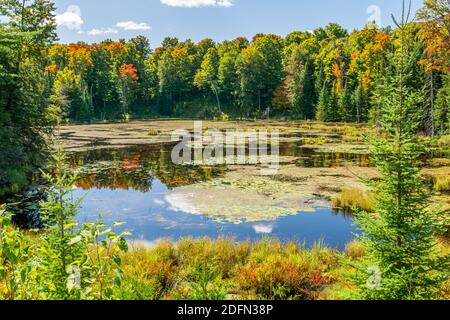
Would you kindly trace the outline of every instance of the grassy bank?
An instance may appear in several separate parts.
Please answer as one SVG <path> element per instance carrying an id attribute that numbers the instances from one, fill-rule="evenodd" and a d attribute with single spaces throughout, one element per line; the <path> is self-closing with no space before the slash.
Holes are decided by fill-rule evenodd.
<path id="1" fill-rule="evenodd" d="M 187 238 L 175 243 L 163 241 L 152 247 L 137 243 L 131 244 L 129 252 L 122 255 L 123 269 L 125 275 L 123 286 L 118 289 L 118 296 L 122 299 L 257 299 L 267 300 L 278 299 L 312 300 L 345 299 L 358 299 L 358 291 L 351 281 L 356 272 L 354 265 L 365 256 L 366 250 L 357 240 L 348 244 L 344 253 L 319 244 L 307 249 L 295 243 L 283 244 L 276 240 L 268 239 L 255 243 L 243 242 L 237 243 L 230 239 L 195 239 Z M 449 299 L 449 287 L 447 283 L 442 289 L 442 298 Z M 449 245 L 440 241 L 441 252 L 448 255 Z"/>
<path id="2" fill-rule="evenodd" d="M 196 239 L 186 238 L 177 242 L 163 241 L 152 245 L 138 241 L 129 243 L 129 250 L 125 252 L 111 252 L 112 257 L 117 255 L 122 275 L 120 282 L 110 283 L 111 291 L 108 299 L 133 300 L 239 300 L 247 299 L 266 300 L 319 300 L 358 299 L 358 290 L 351 280 L 356 275 L 356 267 L 366 254 L 366 248 L 356 241 L 349 243 L 343 252 L 330 248 L 318 243 L 311 248 L 306 248 L 296 243 L 284 244 L 277 240 L 267 238 L 257 242 L 239 242 L 226 238 L 214 240 L 207 238 Z M 17 289 L 21 299 L 42 299 L 47 296 L 42 293 L 39 284 L 34 282 L 40 275 L 34 274 Z M 28 245 L 25 264 L 35 263 L 40 250 L 39 235 L 24 233 L 18 240 L 22 246 Z M 9 281 L 21 281 L 11 276 L 0 281 L 0 299 L 10 299 L 8 293 Z M 442 299 L 450 299 L 450 285 L 447 281 L 442 288 L 440 295 Z M 449 242 L 439 241 L 440 251 L 443 255 L 450 253 Z M 96 253 L 96 248 L 91 246 L 86 255 L 91 256 Z"/>

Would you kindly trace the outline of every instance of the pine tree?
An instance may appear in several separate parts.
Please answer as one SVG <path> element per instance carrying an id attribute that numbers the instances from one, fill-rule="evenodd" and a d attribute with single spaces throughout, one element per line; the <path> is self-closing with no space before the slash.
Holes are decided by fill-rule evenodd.
<path id="1" fill-rule="evenodd" d="M 329 95 L 325 86 L 323 86 L 322 91 L 321 89 L 316 109 L 316 119 L 319 121 L 328 121 L 329 115 L 328 116 L 329 100 Z"/>
<path id="2" fill-rule="evenodd" d="M 450 75 L 447 75 L 444 79 L 443 87 L 439 91 L 437 95 L 436 103 L 435 118 L 435 127 L 439 130 L 439 134 L 443 135 L 449 133 L 450 127 Z"/>
<path id="3" fill-rule="evenodd" d="M 360 83 L 354 92 L 353 97 L 353 101 L 356 113 L 356 121 L 358 124 L 367 120 L 367 98 L 361 83 Z"/>
<path id="4" fill-rule="evenodd" d="M 436 214 L 428 208 L 428 195 L 420 173 L 421 158 L 424 149 L 415 136 L 420 124 L 420 117 L 417 113 L 417 105 L 421 103 L 423 92 L 415 92 L 405 87 L 405 41 L 403 33 L 408 21 L 404 10 L 401 22 L 397 24 L 402 33 L 402 44 L 401 53 L 397 58 L 397 73 L 387 79 L 387 83 L 384 89 L 385 94 L 382 100 L 381 133 L 371 139 L 372 153 L 373 160 L 381 174 L 380 182 L 376 185 L 376 215 L 358 214 L 357 223 L 363 232 L 360 240 L 367 246 L 368 254 L 364 264 L 369 267 L 359 280 L 362 296 L 369 299 L 427 299 L 436 297 L 436 292 L 445 278 L 443 271 L 448 272 L 449 258 L 438 258 L 435 247 L 435 237 L 440 234 L 441 229 Z"/>
<path id="5" fill-rule="evenodd" d="M 352 109 L 352 98 L 351 91 L 349 90 L 347 84 L 338 100 L 338 110 L 339 118 L 336 120 L 343 121 L 351 121 L 352 117 L 351 111 Z"/>

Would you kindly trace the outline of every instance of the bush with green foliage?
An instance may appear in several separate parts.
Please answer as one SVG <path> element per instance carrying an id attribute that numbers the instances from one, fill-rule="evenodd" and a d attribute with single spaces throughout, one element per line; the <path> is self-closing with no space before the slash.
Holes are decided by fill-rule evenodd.
<path id="1" fill-rule="evenodd" d="M 64 154 L 59 150 L 54 156 L 55 164 L 50 169 L 51 173 L 43 173 L 52 186 L 47 192 L 48 199 L 41 204 L 44 229 L 38 232 L 32 237 L 27 237 L 11 223 L 11 215 L 2 211 L 0 217 L 0 243 L 1 247 L 0 256 L 0 280 L 7 285 L 5 289 L 0 286 L 0 295 L 7 299 L 99 299 L 114 299 L 115 288 L 120 287 L 123 276 L 120 253 L 129 250 L 125 238 L 129 233 L 116 234 L 113 229 L 105 225 L 100 219 L 96 222 L 90 222 L 79 225 L 76 219 L 79 207 L 79 200 L 71 200 L 71 194 L 75 178 L 64 163 Z M 123 223 L 116 223 L 114 227 L 119 227 Z"/>

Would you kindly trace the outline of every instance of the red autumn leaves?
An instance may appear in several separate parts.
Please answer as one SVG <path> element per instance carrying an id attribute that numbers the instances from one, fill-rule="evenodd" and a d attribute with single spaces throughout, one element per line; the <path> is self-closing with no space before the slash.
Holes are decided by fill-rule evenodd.
<path id="1" fill-rule="evenodd" d="M 134 66 L 133 64 L 124 64 L 119 67 L 119 72 L 120 76 L 126 79 L 133 80 L 137 81 L 139 78 L 137 74 L 137 70 Z"/>

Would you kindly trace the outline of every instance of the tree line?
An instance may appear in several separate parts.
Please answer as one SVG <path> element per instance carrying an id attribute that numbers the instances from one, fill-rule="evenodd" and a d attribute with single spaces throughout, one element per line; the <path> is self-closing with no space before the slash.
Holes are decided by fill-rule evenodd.
<path id="1" fill-rule="evenodd" d="M 379 122 L 383 83 L 395 72 L 395 62 L 402 46 L 398 28 L 380 28 L 372 23 L 350 33 L 336 23 L 330 23 L 325 27 L 309 32 L 293 32 L 284 37 L 271 34 L 259 34 L 250 40 L 242 37 L 219 43 L 207 38 L 195 44 L 192 40 L 181 41 L 176 38 L 166 38 L 158 48 L 152 50 L 148 39 L 142 36 L 116 41 L 107 40 L 96 44 L 79 43 L 73 44 L 58 44 L 48 47 L 47 76 L 53 89 L 53 101 L 63 112 L 66 119 L 83 122 L 133 116 L 215 118 L 223 112 L 235 118 L 266 118 L 274 116 L 325 121 L 356 122 Z M 426 1 L 415 22 L 408 23 L 406 30 L 406 87 L 420 94 L 425 99 L 417 102 L 417 112 L 422 118 L 422 130 L 431 135 L 446 132 L 449 127 L 449 60 L 450 40 L 448 35 L 450 11 L 448 1 Z"/>

